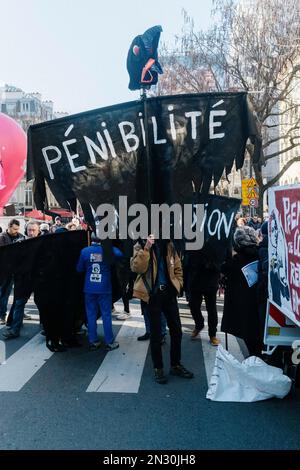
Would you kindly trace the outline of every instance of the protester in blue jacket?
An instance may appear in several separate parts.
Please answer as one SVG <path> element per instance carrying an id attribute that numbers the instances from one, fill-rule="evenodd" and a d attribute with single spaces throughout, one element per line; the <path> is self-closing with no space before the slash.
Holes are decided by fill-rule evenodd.
<path id="1" fill-rule="evenodd" d="M 84 248 L 81 252 L 77 267 L 77 272 L 85 272 L 84 295 L 85 293 L 85 304 L 88 326 L 88 337 L 91 351 L 99 348 L 101 344 L 97 335 L 97 319 L 98 309 L 100 308 L 103 323 L 103 327 L 106 346 L 106 350 L 110 351 L 119 347 L 118 343 L 114 341 L 114 337 L 112 329 L 112 319 L 111 315 L 112 301 L 111 267 L 103 259 L 103 249 L 100 241 L 95 235 L 91 246 Z M 113 254 L 117 257 L 122 257 L 122 252 L 117 248 L 113 246 Z"/>

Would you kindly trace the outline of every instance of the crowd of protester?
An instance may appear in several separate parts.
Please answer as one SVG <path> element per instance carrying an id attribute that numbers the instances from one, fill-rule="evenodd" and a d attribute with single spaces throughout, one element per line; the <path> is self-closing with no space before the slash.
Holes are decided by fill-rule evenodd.
<path id="1" fill-rule="evenodd" d="M 150 345 L 155 381 L 162 384 L 168 382 L 163 365 L 162 348 L 168 331 L 170 339 L 170 374 L 187 379 L 193 378 L 193 374 L 181 363 L 181 349 L 182 331 L 177 298 L 184 290 L 195 326 L 191 332 L 191 340 L 195 341 L 204 328 L 204 319 L 201 308 L 204 300 L 208 316 L 208 333 L 210 344 L 216 347 L 220 342 L 217 333 L 218 324 L 217 301 L 217 292 L 221 283 L 225 290 L 224 309 L 221 330 L 244 340 L 250 355 L 261 356 L 263 345 L 263 331 L 267 299 L 268 253 L 267 223 L 255 215 L 251 218 L 238 215 L 235 220 L 232 247 L 223 263 L 217 265 L 201 251 L 183 254 L 178 252 L 171 241 L 157 240 L 151 235 L 143 242 L 136 243 L 130 263 L 132 275 L 122 295 L 125 311 L 115 317 L 120 320 L 130 319 L 129 301 L 132 296 L 141 300 L 141 309 L 145 322 L 145 333 L 137 338 L 139 342 L 150 340 Z M 98 350 L 101 346 L 97 330 L 97 320 L 101 314 L 103 324 L 105 348 L 108 352 L 120 346 L 115 340 L 112 327 L 112 316 L 117 313 L 114 307 L 112 295 L 111 266 L 105 260 L 101 242 L 95 235 L 90 245 L 82 250 L 77 265 L 77 271 L 85 276 L 84 287 L 86 322 L 90 350 Z M 28 289 L 25 295 L 18 295 L 18 286 L 25 281 L 17 276 L 5 279 L 0 286 L 0 323 L 7 326 L 2 334 L 5 339 L 11 339 L 19 336 L 23 321 L 26 316 L 24 310 L 33 289 Z M 26 226 L 24 235 L 20 233 L 20 223 L 16 218 L 10 221 L 7 230 L 0 233 L 0 246 L 7 245 L 31 238 L 82 229 L 82 222 L 76 218 L 64 225 L 60 217 L 56 217 L 53 224 L 43 222 L 29 221 Z M 249 287 L 241 268 L 254 261 L 258 261 L 259 267 L 258 282 Z M 9 297 L 14 286 L 14 301 L 6 318 Z M 115 261 L 123 257 L 122 251 L 114 246 L 113 253 Z M 56 344 L 54 351 L 64 350 Z"/>

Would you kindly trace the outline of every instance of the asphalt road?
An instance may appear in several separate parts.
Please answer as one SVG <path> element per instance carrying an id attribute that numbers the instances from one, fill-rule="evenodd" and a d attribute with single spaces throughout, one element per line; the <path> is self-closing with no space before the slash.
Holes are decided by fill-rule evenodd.
<path id="1" fill-rule="evenodd" d="M 146 450 L 165 449 L 181 450 L 224 449 L 299 449 L 300 390 L 296 391 L 296 396 L 253 403 L 227 403 L 213 402 L 206 399 L 209 377 L 213 366 L 216 349 L 209 345 L 206 331 L 201 334 L 201 338 L 191 342 L 190 335 L 193 325 L 186 303 L 181 300 L 181 315 L 183 327 L 182 363 L 196 374 L 193 380 L 188 380 L 170 376 L 166 386 L 154 383 L 150 353 L 146 345 L 136 341 L 135 335 L 143 334 L 143 324 L 137 303 L 132 304 L 134 318 L 125 322 L 114 320 L 114 332 L 119 335 L 120 350 L 106 353 L 103 349 L 94 352 L 88 351 L 86 338 L 82 337 L 83 346 L 63 353 L 48 354 L 39 331 L 38 317 L 35 321 L 26 321 L 20 337 L 6 342 L 6 363 L 0 366 L 0 449 L 6 450 L 27 449 L 79 449 Z M 233 355 L 242 359 L 244 350 L 232 337 L 228 346 Z M 169 338 L 163 347 L 166 371 L 169 364 Z M 28 306 L 33 314 L 37 313 L 33 304 Z M 86 391 L 92 385 L 97 391 Z M 221 300 L 218 308 L 222 311 Z M 103 328 L 99 325 L 100 335 Z"/>

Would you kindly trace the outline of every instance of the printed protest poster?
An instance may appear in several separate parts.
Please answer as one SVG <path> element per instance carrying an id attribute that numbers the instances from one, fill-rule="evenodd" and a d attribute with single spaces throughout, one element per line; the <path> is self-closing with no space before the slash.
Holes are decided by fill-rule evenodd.
<path id="1" fill-rule="evenodd" d="M 269 293 L 270 299 L 279 309 L 283 313 L 295 323 L 300 326 L 300 185 L 293 185 L 289 186 L 276 187 L 269 190 L 269 212 L 270 214 L 268 227 L 269 231 Z"/>
<path id="2" fill-rule="evenodd" d="M 254 261 L 254 262 L 248 264 L 242 268 L 242 271 L 247 281 L 249 287 L 252 287 L 258 280 L 258 261 Z"/>

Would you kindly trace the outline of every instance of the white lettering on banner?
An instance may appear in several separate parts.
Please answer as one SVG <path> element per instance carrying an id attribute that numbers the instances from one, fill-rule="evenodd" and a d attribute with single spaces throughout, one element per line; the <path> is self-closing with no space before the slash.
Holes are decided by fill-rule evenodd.
<path id="1" fill-rule="evenodd" d="M 224 116 L 227 114 L 226 111 L 219 110 L 216 111 L 212 111 L 210 112 L 209 121 L 209 135 L 210 139 L 217 139 L 222 138 L 226 135 L 225 134 L 224 132 L 219 133 L 215 133 L 214 128 L 223 126 L 221 121 L 214 121 L 214 118 L 218 116 Z"/>
<path id="2" fill-rule="evenodd" d="M 300 201 L 294 202 L 291 205 L 290 198 L 286 197 L 283 197 L 282 202 L 283 200 L 284 216 L 284 224 L 285 232 L 288 234 L 298 226 L 300 225 Z"/>
<path id="3" fill-rule="evenodd" d="M 221 233 L 222 223 L 223 225 L 226 238 L 228 238 L 230 234 L 230 231 L 231 229 L 234 216 L 234 213 L 232 213 L 230 218 L 228 222 L 225 213 L 222 213 L 221 218 L 221 220 L 218 229 L 218 238 L 220 241 L 221 237 Z"/>
<path id="4" fill-rule="evenodd" d="M 114 158 L 118 157 L 117 156 L 111 137 L 108 130 L 106 128 L 106 123 L 104 122 L 102 122 L 101 125 L 104 129 L 104 131 L 103 132 L 107 142 L 109 148 L 112 156 Z"/>
<path id="5" fill-rule="evenodd" d="M 290 283 L 295 285 L 296 287 L 300 287 L 300 264 L 298 263 L 296 264 L 291 261 L 290 264 Z"/>
<path id="6" fill-rule="evenodd" d="M 294 235 L 293 248 L 293 252 L 295 256 L 300 257 L 300 230 L 297 228 Z"/>
<path id="7" fill-rule="evenodd" d="M 71 172 L 75 173 L 86 170 L 87 166 L 81 165 L 75 166 L 74 160 L 82 156 L 78 153 L 71 154 L 69 147 L 79 142 L 84 141 L 91 164 L 97 165 L 97 155 L 106 162 L 111 154 L 112 159 L 118 157 L 115 146 L 120 140 L 119 136 L 114 135 L 113 139 L 105 121 L 101 121 L 102 132 L 96 131 L 97 140 L 96 142 L 88 136 L 84 135 L 78 135 L 76 139 L 66 140 L 61 144 L 65 152 Z M 119 151 L 129 153 L 138 150 L 140 145 L 146 146 L 146 137 L 143 113 L 139 112 L 137 118 L 136 126 L 133 121 L 123 121 L 117 124 L 113 124 L 114 128 L 110 130 L 116 131 L 115 126 L 119 130 L 124 148 Z M 168 124 L 163 123 L 162 128 L 171 139 L 175 142 L 179 137 L 181 140 L 181 146 L 188 136 L 186 126 L 181 126 L 176 128 L 176 118 L 173 105 L 168 105 L 167 109 L 168 113 Z M 41 149 L 50 179 L 55 179 L 54 166 L 62 159 L 63 153 L 59 146 L 50 145 Z M 223 123 L 215 118 L 227 115 L 227 110 L 219 110 L 211 109 L 209 115 L 208 136 L 210 140 L 225 138 L 225 132 L 217 132 L 217 128 L 221 127 Z M 203 125 L 204 114 L 201 110 L 184 111 L 184 117 L 190 121 L 190 138 L 195 141 L 199 136 L 200 124 Z M 163 136 L 158 136 L 159 129 L 156 116 L 150 116 L 149 123 L 151 122 L 153 134 L 149 132 L 153 137 L 151 144 L 158 145 L 163 145 L 167 144 L 167 139 Z M 295 223 L 297 210 L 300 211 L 300 201 L 299 208 L 293 207 L 291 216 L 293 223 Z M 75 128 L 74 123 L 67 127 L 64 136 L 67 137 Z M 211 106 L 214 108 L 225 102 L 221 100 Z M 178 123 L 186 122 L 182 117 L 178 116 L 177 121 Z M 83 158 L 86 164 L 86 152 L 84 152 Z M 55 155 L 50 159 L 51 152 Z"/>
<path id="8" fill-rule="evenodd" d="M 64 134 L 65 137 L 69 137 L 68 136 L 73 129 L 74 128 L 74 124 L 71 124 L 68 128 Z"/>
<path id="9" fill-rule="evenodd" d="M 139 145 L 139 139 L 135 133 L 134 135 L 135 129 L 135 127 L 133 123 L 128 121 L 124 121 L 118 124 L 122 138 L 125 148 L 128 153 L 137 150 L 137 149 Z M 130 128 L 130 132 L 127 134 L 125 134 L 124 127 L 126 126 Z M 129 140 L 130 140 L 134 141 L 134 145 L 132 146 L 129 145 Z"/>
<path id="10" fill-rule="evenodd" d="M 142 136 L 144 147 L 146 146 L 146 141 L 145 130 L 143 118 L 143 115 L 140 111 L 139 115 L 140 119 L 139 118 L 142 134 Z"/>
<path id="11" fill-rule="evenodd" d="M 96 161 L 95 152 L 104 160 L 108 160 L 108 153 L 106 145 L 104 140 L 99 131 L 96 134 L 99 142 L 101 146 L 101 148 L 92 141 L 89 137 L 83 135 L 86 145 L 90 158 L 92 164 L 96 164 Z"/>
<path id="12" fill-rule="evenodd" d="M 221 212 L 216 208 L 211 214 L 207 222 L 208 232 L 210 236 L 214 236 L 217 232 L 218 241 L 221 239 L 221 232 L 223 228 L 225 236 L 227 239 L 230 235 L 230 233 L 235 213 L 233 211 L 228 220 L 225 212 Z M 201 224 L 199 228 L 201 232 L 203 231 L 206 223 L 207 217 L 207 208 L 208 204 L 206 202 L 203 216 L 201 220 Z M 217 214 L 218 219 L 214 228 L 213 230 L 211 226 L 212 220 L 214 213 L 218 213 Z M 196 220 L 195 213 L 192 224 L 192 228 L 195 226 Z"/>
<path id="13" fill-rule="evenodd" d="M 197 123 L 196 118 L 201 116 L 203 114 L 199 111 L 194 111 L 190 112 L 186 112 L 185 115 L 187 118 L 191 118 L 191 136 L 194 141 L 197 137 L 197 129 L 196 125 Z"/>
<path id="14" fill-rule="evenodd" d="M 213 236 L 217 233 L 219 224 L 221 219 L 221 212 L 217 209 L 215 209 L 210 216 L 207 223 L 208 231 L 209 235 Z M 217 217 L 217 219 L 215 223 L 215 227 L 213 230 L 212 227 L 211 227 L 214 216 L 215 214 Z"/>
<path id="15" fill-rule="evenodd" d="M 157 121 L 155 116 L 152 116 L 153 130 L 154 140 L 154 144 L 164 144 L 168 141 L 165 139 L 158 139 L 158 130 Z"/>
<path id="16" fill-rule="evenodd" d="M 215 111 L 210 111 L 209 120 L 209 138 L 212 139 L 219 139 L 224 137 L 225 133 L 224 132 L 220 133 L 215 133 L 214 128 L 223 126 L 221 121 L 214 121 L 214 118 L 218 116 L 224 116 L 228 113 L 224 110 L 217 110 Z M 212 106 L 214 108 L 222 104 L 223 104 L 224 100 L 220 100 Z"/>
<path id="17" fill-rule="evenodd" d="M 43 147 L 42 152 L 44 157 L 45 163 L 46 163 L 50 178 L 53 179 L 54 179 L 54 175 L 52 169 L 52 165 L 56 163 L 61 159 L 62 155 L 62 154 L 58 147 L 54 146 L 48 146 L 44 148 Z M 48 157 L 48 151 L 54 151 L 57 153 L 57 157 L 50 160 Z"/>
<path id="18" fill-rule="evenodd" d="M 80 171 L 86 170 L 86 166 L 82 165 L 82 166 L 75 167 L 73 160 L 77 159 L 79 156 L 79 154 L 75 154 L 71 155 L 69 150 L 68 146 L 72 145 L 77 142 L 77 139 L 70 139 L 72 140 L 65 141 L 63 142 L 63 146 L 68 159 L 71 170 L 74 173 L 76 173 Z"/>

